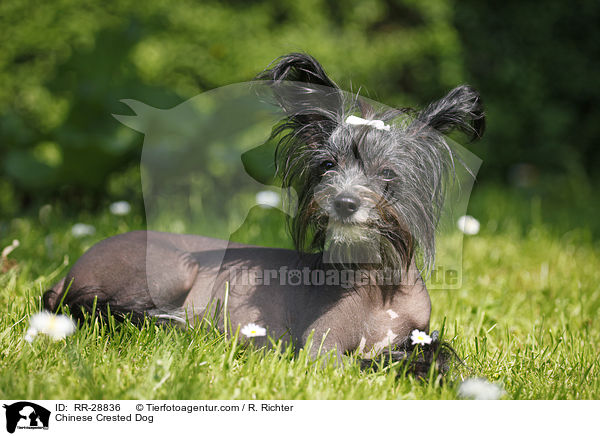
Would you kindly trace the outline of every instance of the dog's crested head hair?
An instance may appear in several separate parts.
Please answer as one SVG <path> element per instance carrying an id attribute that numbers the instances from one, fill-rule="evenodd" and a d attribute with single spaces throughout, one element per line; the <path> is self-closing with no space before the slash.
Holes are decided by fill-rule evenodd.
<path id="1" fill-rule="evenodd" d="M 297 249 L 301 251 L 324 250 L 338 254 L 333 257 L 361 263 L 384 263 L 394 267 L 409 267 L 418 248 L 422 251 L 424 268 L 432 267 L 435 254 L 435 232 L 443 202 L 445 181 L 454 173 L 455 162 L 459 161 L 448 144 L 444 135 L 456 130 L 466 133 L 473 139 L 481 137 L 485 126 L 483 109 L 478 92 L 466 85 L 455 88 L 444 97 L 420 111 L 409 109 L 378 109 L 363 98 L 344 93 L 327 75 L 319 63 L 310 55 L 294 53 L 281 58 L 270 68 L 259 75 L 258 79 L 270 81 L 276 101 L 287 117 L 274 130 L 273 135 L 279 139 L 276 158 L 279 174 L 285 187 L 293 187 L 298 194 L 298 213 L 291 221 L 291 230 Z"/>

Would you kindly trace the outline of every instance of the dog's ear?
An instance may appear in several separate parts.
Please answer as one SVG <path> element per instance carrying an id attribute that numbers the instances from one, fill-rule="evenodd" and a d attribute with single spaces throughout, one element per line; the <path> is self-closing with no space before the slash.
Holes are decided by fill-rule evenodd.
<path id="1" fill-rule="evenodd" d="M 277 83 L 284 81 L 292 81 L 328 87 L 337 89 L 338 87 L 327 75 L 322 67 L 312 56 L 301 53 L 291 53 L 277 59 L 276 64 L 271 68 L 265 70 L 257 76 L 257 80 L 270 80 Z"/>
<path id="2" fill-rule="evenodd" d="M 296 141 L 315 146 L 323 143 L 331 134 L 339 122 L 340 115 L 342 110 L 342 93 L 336 84 L 329 78 L 320 64 L 312 57 L 306 54 L 292 53 L 278 59 L 274 66 L 257 75 L 257 79 L 270 81 L 270 87 L 277 104 L 283 111 L 287 120 L 275 130 L 273 134 L 278 134 L 286 130 L 290 130 Z"/>
<path id="3" fill-rule="evenodd" d="M 462 85 L 452 90 L 444 97 L 436 102 L 432 103 L 418 114 L 415 122 L 426 125 L 435 129 L 444 134 L 457 130 L 469 135 L 471 140 L 482 138 L 485 128 L 485 117 L 481 100 L 479 93 L 471 87 L 467 85 Z"/>

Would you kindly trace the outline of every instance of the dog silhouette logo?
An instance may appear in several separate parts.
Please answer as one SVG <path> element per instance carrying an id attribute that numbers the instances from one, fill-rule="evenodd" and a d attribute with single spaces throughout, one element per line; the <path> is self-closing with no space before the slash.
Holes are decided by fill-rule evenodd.
<path id="1" fill-rule="evenodd" d="M 21 401 L 23 402 L 17 402 L 10 405 L 4 405 L 6 417 L 6 428 L 9 433 L 14 433 L 17 428 L 22 429 L 48 429 L 50 416 L 51 412 L 43 407 L 31 402 Z"/>

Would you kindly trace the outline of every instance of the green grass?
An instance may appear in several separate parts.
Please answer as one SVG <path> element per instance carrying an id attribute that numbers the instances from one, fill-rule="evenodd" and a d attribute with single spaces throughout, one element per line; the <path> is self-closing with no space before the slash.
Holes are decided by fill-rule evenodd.
<path id="1" fill-rule="evenodd" d="M 141 214 L 118 218 L 107 213 L 70 215 L 58 208 L 0 222 L 0 248 L 19 238 L 21 245 L 9 256 L 17 265 L 0 276 L 0 397 L 38 399 L 134 399 L 454 399 L 460 377 L 481 376 L 503 384 L 508 399 L 600 399 L 600 268 L 600 251 L 593 228 L 571 226 L 581 218 L 576 205 L 563 204 L 557 222 L 550 211 L 557 206 L 545 197 L 492 187 L 476 189 L 469 210 L 482 221 L 481 234 L 465 239 L 463 285 L 460 290 L 431 292 L 433 307 L 431 328 L 445 327 L 445 336 L 472 369 L 454 368 L 441 386 L 437 379 L 427 384 L 408 377 L 397 378 L 395 369 L 377 372 L 363 371 L 352 360 L 342 368 L 309 360 L 303 351 L 296 355 L 290 350 L 270 350 L 242 349 L 235 341 L 213 331 L 164 329 L 149 323 L 140 329 L 129 324 L 107 325 L 97 321 L 86 325 L 65 340 L 54 342 L 42 337 L 30 344 L 23 340 L 28 316 L 40 309 L 40 296 L 90 245 L 104 237 L 143 226 Z M 98 230 L 94 236 L 76 240 L 69 232 L 74 222 L 93 223 Z M 570 207 L 572 214 L 563 212 Z"/>

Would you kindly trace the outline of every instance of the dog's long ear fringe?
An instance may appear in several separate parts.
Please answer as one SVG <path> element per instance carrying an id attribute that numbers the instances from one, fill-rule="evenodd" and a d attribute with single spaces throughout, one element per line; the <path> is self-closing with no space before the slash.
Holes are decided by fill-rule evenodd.
<path id="1" fill-rule="evenodd" d="M 327 75 L 321 65 L 310 55 L 299 53 L 291 53 L 277 59 L 276 64 L 271 68 L 265 70 L 257 76 L 257 80 L 271 80 L 275 82 L 288 81 L 300 82 L 334 88 L 339 88 Z"/>
<path id="2" fill-rule="evenodd" d="M 467 85 L 462 85 L 452 90 L 443 98 L 431 104 L 419 113 L 416 122 L 427 125 L 435 129 L 444 134 L 457 130 L 469 135 L 471 140 L 474 140 L 482 137 L 485 130 L 485 117 L 483 107 L 479 93 L 471 87 Z"/>
<path id="3" fill-rule="evenodd" d="M 292 53 L 278 59 L 275 65 L 259 74 L 255 79 L 270 81 L 277 104 L 281 107 L 292 123 L 286 126 L 296 130 L 310 128 L 310 123 L 321 122 L 332 122 L 337 119 L 337 115 L 342 109 L 342 93 L 338 86 L 329 78 L 320 64 L 312 57 L 306 54 Z"/>

